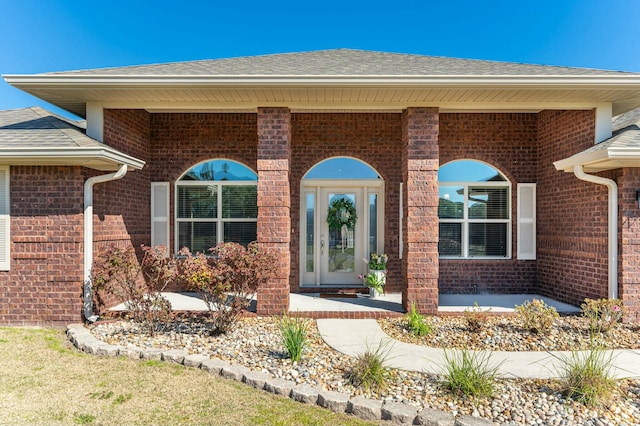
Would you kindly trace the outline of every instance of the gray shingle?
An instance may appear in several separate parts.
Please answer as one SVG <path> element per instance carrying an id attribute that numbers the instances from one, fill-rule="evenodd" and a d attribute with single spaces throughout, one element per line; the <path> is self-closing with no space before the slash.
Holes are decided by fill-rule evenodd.
<path id="1" fill-rule="evenodd" d="M 627 72 L 553 66 L 533 65 L 517 63 L 466 59 L 346 49 L 327 50 L 208 60 L 85 70 L 54 73 L 48 73 L 43 75 L 96 75 L 119 76 L 128 75 L 161 76 L 171 75 L 184 76 L 237 76 L 241 75 L 298 76 L 336 76 L 340 75 L 359 76 L 427 76 L 472 75 L 478 76 L 505 75 L 575 76 L 584 75 L 634 75 Z"/>
<path id="2" fill-rule="evenodd" d="M 38 107 L 0 111 L 0 148 L 61 148 L 98 147 L 104 145 L 85 135 L 85 121 L 76 122 L 57 115 Z"/>

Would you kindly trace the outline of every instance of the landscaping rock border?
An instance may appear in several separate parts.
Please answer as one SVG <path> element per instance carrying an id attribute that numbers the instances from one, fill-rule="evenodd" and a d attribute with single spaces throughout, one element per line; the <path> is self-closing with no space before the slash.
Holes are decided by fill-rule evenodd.
<path id="1" fill-rule="evenodd" d="M 299 385 L 292 381 L 279 378 L 274 378 L 267 374 L 256 372 L 242 366 L 234 365 L 217 358 L 211 358 L 201 355 L 189 355 L 186 351 L 173 349 L 162 350 L 154 348 L 145 349 L 132 346 L 124 347 L 108 344 L 96 339 L 83 324 L 72 324 L 67 327 L 67 338 L 79 350 L 91 355 L 115 357 L 119 356 L 142 360 L 156 360 L 198 368 L 218 376 L 244 383 L 254 388 L 290 398 L 303 403 L 314 404 L 338 413 L 347 413 L 366 420 L 378 421 L 382 419 L 394 424 L 406 424 L 444 426 L 484 426 L 493 425 L 492 421 L 466 416 L 455 418 L 451 413 L 441 412 L 426 408 L 419 411 L 414 406 L 396 402 L 384 402 L 359 396 L 352 397 L 346 393 L 327 391 L 307 384 Z"/>

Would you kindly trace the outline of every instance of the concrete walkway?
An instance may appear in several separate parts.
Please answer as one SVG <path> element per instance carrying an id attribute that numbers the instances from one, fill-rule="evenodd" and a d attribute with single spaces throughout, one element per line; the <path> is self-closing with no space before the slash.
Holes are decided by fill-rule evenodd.
<path id="1" fill-rule="evenodd" d="M 393 339 L 382 330 L 376 320 L 370 319 L 355 320 L 351 319 L 318 319 L 317 324 L 318 330 L 326 343 L 336 350 L 347 355 L 354 356 L 365 352 L 368 348 L 374 350 L 381 345 L 390 352 L 387 362 L 389 367 L 412 371 L 435 373 L 441 372 L 444 361 L 444 350 L 401 342 Z M 550 378 L 557 377 L 562 357 L 570 356 L 570 352 L 512 352 L 496 351 L 491 353 L 490 364 L 499 366 L 499 375 L 508 378 Z M 611 352 L 614 367 L 610 373 L 619 378 L 640 378 L 640 350 L 612 350 Z"/>

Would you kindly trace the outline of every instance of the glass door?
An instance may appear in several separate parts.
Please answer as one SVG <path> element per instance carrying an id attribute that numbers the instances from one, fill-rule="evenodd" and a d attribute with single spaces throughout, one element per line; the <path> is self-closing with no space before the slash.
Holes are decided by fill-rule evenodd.
<path id="1" fill-rule="evenodd" d="M 321 188 L 320 193 L 320 212 L 328 212 L 323 217 L 319 217 L 320 284 L 345 284 L 349 285 L 358 284 L 362 282 L 358 277 L 362 272 L 364 254 L 363 237 L 363 226 L 362 188 Z"/>
<path id="2" fill-rule="evenodd" d="M 380 201 L 383 188 L 379 186 L 358 185 L 354 181 L 351 186 L 341 186 L 334 183 L 328 184 L 324 182 L 306 182 L 301 191 L 300 250 L 301 286 L 341 286 L 352 287 L 364 284 L 359 275 L 367 273 L 367 260 L 371 253 L 379 253 L 384 245 L 383 232 L 384 224 L 382 218 L 383 207 Z"/>

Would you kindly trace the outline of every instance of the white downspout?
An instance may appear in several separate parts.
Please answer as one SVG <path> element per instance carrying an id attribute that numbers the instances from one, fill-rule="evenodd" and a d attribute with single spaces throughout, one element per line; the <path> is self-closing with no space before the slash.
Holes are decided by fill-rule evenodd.
<path id="1" fill-rule="evenodd" d="M 597 176 L 586 174 L 583 169 L 582 165 L 574 165 L 574 175 L 581 180 L 593 183 L 607 186 L 608 190 L 608 285 L 608 297 L 611 299 L 618 299 L 618 201 L 618 187 L 614 180 Z"/>
<path id="2" fill-rule="evenodd" d="M 121 165 L 118 171 L 113 173 L 91 177 L 86 180 L 84 186 L 84 269 L 83 267 L 84 280 L 83 293 L 84 291 L 83 308 L 83 315 L 88 321 L 93 322 L 98 321 L 98 316 L 93 314 L 92 286 L 91 277 L 91 270 L 93 262 L 93 186 L 98 183 L 106 182 L 119 179 L 127 174 L 127 165 Z"/>

